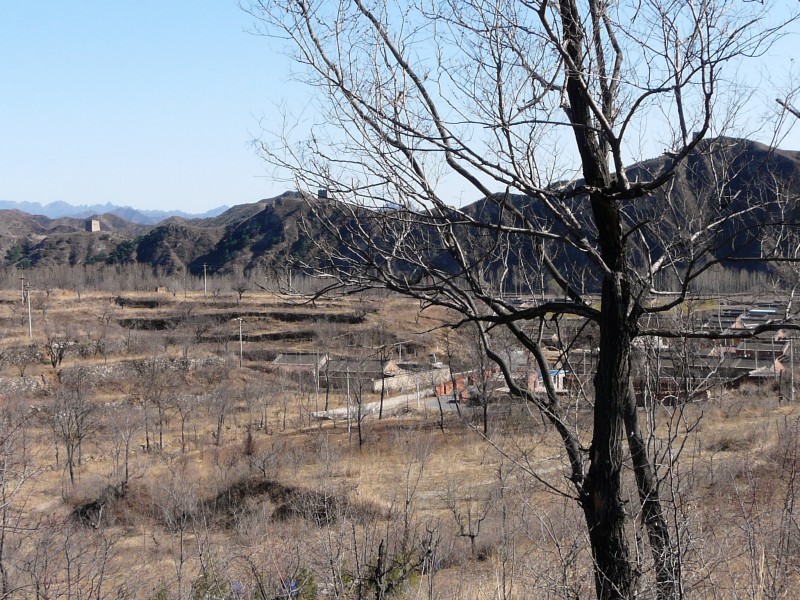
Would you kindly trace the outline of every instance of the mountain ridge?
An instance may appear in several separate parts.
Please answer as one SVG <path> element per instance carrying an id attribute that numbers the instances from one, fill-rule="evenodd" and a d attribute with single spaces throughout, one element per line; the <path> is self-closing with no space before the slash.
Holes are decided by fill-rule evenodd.
<path id="1" fill-rule="evenodd" d="M 347 220 L 366 213 L 343 210 L 337 201 L 289 191 L 273 198 L 233 206 L 214 216 L 199 218 L 172 216 L 156 224 L 136 224 L 112 214 L 98 215 L 102 231 L 93 234 L 84 231 L 85 220 L 74 217 L 51 218 L 0 209 L 0 260 L 6 267 L 34 267 L 38 265 L 143 263 L 166 273 L 201 272 L 206 264 L 210 272 L 244 272 L 256 270 L 283 270 L 321 262 L 315 242 L 336 246 L 338 233 L 347 231 Z M 800 152 L 772 149 L 747 139 L 717 138 L 703 142 L 678 168 L 669 185 L 622 208 L 630 223 L 650 223 L 662 218 L 665 209 L 678 213 L 671 218 L 688 218 L 701 211 L 739 204 L 748 198 L 768 194 L 777 180 L 784 191 L 795 197 L 800 195 Z M 674 158 L 669 153 L 631 166 L 628 170 L 630 181 L 646 181 L 658 175 Z M 488 222 L 500 218 L 496 203 L 488 196 L 461 209 Z M 549 218 L 541 202 L 517 193 L 510 200 L 533 219 Z M 510 260 L 515 264 L 536 259 L 531 244 L 522 242 Z M 448 257 L 448 248 L 429 248 L 432 259 L 443 268 L 456 267 Z M 746 256 L 757 241 L 731 238 L 737 256 Z M 342 226 L 331 232 L 315 216 L 312 205 Z M 585 198 L 576 197 L 570 201 L 577 216 L 590 213 Z M 581 258 L 568 252 L 552 258 L 568 266 Z M 472 240 L 477 253 L 481 242 L 477 237 Z M 766 215 L 754 210 L 752 218 L 762 218 Z M 592 235 L 591 221 L 585 221 L 586 230 Z"/>
<path id="2" fill-rule="evenodd" d="M 35 202 L 0 200 L 0 210 L 18 210 L 33 215 L 39 215 L 54 219 L 63 217 L 86 218 L 103 214 L 114 214 L 134 223 L 150 225 L 154 225 L 168 218 L 175 216 L 190 219 L 214 217 L 231 208 L 226 205 L 219 206 L 203 213 L 189 213 L 178 210 L 169 211 L 146 209 L 138 209 L 128 206 L 121 206 L 110 203 L 87 205 L 74 205 L 61 201 L 57 201 L 45 204 Z"/>

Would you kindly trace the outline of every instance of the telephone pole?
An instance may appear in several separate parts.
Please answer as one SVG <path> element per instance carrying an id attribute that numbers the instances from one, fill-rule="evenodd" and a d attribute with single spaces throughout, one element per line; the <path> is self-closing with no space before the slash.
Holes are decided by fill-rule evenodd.
<path id="1" fill-rule="evenodd" d="M 239 329 L 240 355 L 239 353 L 239 368 L 242 369 L 243 355 L 243 347 L 242 326 L 243 318 L 237 316 L 236 320 L 238 321 Z"/>
<path id="2" fill-rule="evenodd" d="M 790 402 L 793 404 L 795 401 L 795 389 L 794 366 L 794 336 L 790 337 L 790 345 L 789 349 L 790 357 Z"/>
<path id="3" fill-rule="evenodd" d="M 205 263 L 203 264 L 204 274 L 204 297 L 207 297 L 207 264 Z"/>
<path id="4" fill-rule="evenodd" d="M 32 339 L 32 313 L 31 309 L 30 290 L 30 285 L 28 282 L 27 289 L 27 295 L 26 293 L 27 299 L 28 315 L 29 325 L 29 338 Z"/>

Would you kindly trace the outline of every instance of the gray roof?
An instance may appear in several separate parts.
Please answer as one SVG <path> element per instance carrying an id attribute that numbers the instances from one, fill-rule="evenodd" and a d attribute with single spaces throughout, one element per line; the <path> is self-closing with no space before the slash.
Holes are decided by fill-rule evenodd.
<path id="1" fill-rule="evenodd" d="M 273 364 L 281 366 L 305 366 L 314 367 L 312 366 L 323 364 L 327 358 L 327 354 L 315 353 L 293 352 L 286 352 L 278 355 L 273 362 Z"/>
<path id="2" fill-rule="evenodd" d="M 349 374 L 352 376 L 358 376 L 379 377 L 383 374 L 388 375 L 393 375 L 399 370 L 393 361 L 383 361 L 376 359 L 354 359 L 341 358 L 329 360 L 324 370 L 324 375 L 334 378 L 339 377 L 345 377 Z"/>

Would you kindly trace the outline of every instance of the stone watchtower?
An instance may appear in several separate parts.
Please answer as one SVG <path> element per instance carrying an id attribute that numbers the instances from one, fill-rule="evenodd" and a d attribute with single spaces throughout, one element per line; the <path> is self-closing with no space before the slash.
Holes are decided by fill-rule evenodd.
<path id="1" fill-rule="evenodd" d="M 100 223 L 98 219 L 87 219 L 85 223 L 85 230 L 88 232 L 100 232 Z"/>

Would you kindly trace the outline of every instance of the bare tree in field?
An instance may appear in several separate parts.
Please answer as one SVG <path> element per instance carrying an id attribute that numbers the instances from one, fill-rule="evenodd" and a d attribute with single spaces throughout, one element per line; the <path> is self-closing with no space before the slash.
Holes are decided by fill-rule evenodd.
<path id="1" fill-rule="evenodd" d="M 28 438 L 29 417 L 25 413 L 21 402 L 16 405 L 6 399 L 0 411 L 0 596 L 5 597 L 12 597 L 16 590 L 11 575 L 11 565 L 21 543 L 21 539 L 31 532 L 19 534 L 21 518 L 25 511 L 25 498 L 24 487 L 36 476 L 36 470 L 32 464 Z"/>
<path id="2" fill-rule="evenodd" d="M 632 598 L 642 586 L 634 553 L 622 473 L 632 464 L 643 527 L 649 544 L 657 597 L 667 599 L 684 595 L 680 568 L 633 395 L 631 357 L 636 338 L 650 333 L 665 336 L 706 335 L 692 331 L 646 328 L 643 317 L 674 311 L 708 270 L 727 259 L 758 263 L 783 258 L 780 247 L 764 248 L 757 244 L 762 228 L 780 229 L 793 222 L 778 219 L 780 196 L 730 186 L 741 167 L 742 143 L 712 136 L 725 132 L 726 109 L 748 95 L 731 85 L 733 72 L 745 59 L 764 53 L 789 19 L 782 5 L 721 0 L 557 0 L 481 0 L 396 3 L 372 0 L 330 4 L 321 0 L 280 0 L 247 5 L 269 34 L 288 40 L 301 77 L 318 91 L 324 113 L 307 138 L 299 141 L 281 134 L 261 145 L 267 161 L 291 173 L 300 189 L 329 189 L 331 201 L 308 202 L 314 217 L 307 223 L 331 288 L 385 288 L 456 312 L 459 322 L 477 323 L 486 354 L 497 363 L 512 393 L 533 403 L 561 437 L 568 477 L 549 483 L 581 506 L 590 542 L 598 598 Z M 536 325 L 539 320 L 568 318 L 593 321 L 600 328 L 589 448 L 556 393 Z M 505 327 L 534 358 L 543 376 L 544 394 L 535 394 L 518 382 L 486 332 L 497 326 Z M 506 300 L 510 290 L 538 290 L 537 282 L 556 290 L 560 299 L 525 308 Z M 483 199 L 475 205 L 458 209 L 449 190 L 462 188 Z M 643 140 L 651 141 L 643 151 L 664 157 L 629 170 L 626 165 L 641 158 Z M 703 193 L 685 193 L 689 181 Z"/>
<path id="3" fill-rule="evenodd" d="M 196 481 L 189 478 L 185 472 L 171 465 L 169 475 L 165 481 L 159 482 L 154 490 L 155 502 L 163 522 L 170 534 L 169 540 L 172 551 L 177 586 L 177 598 L 184 597 L 185 575 L 186 564 L 191 557 L 187 547 L 187 539 L 198 504 Z"/>
<path id="4" fill-rule="evenodd" d="M 133 440 L 143 423 L 139 407 L 134 405 L 119 409 L 109 415 L 109 419 L 113 433 L 113 455 L 115 471 L 124 486 L 130 481 L 130 453 Z"/>
<path id="5" fill-rule="evenodd" d="M 241 304 L 242 299 L 245 293 L 249 290 L 251 286 L 242 269 L 236 269 L 236 270 L 232 278 L 231 288 L 237 295 L 237 306 Z"/>
<path id="6" fill-rule="evenodd" d="M 197 407 L 199 403 L 198 395 L 184 393 L 176 395 L 173 402 L 173 407 L 179 417 L 180 423 L 180 432 L 181 452 L 186 452 L 186 428 L 188 420 L 191 415 Z"/>
<path id="7" fill-rule="evenodd" d="M 89 375 L 81 369 L 64 374 L 62 383 L 56 390 L 51 404 L 49 408 L 52 428 L 56 437 L 64 446 L 66 453 L 66 458 L 71 484 L 75 483 L 75 466 L 80 465 L 82 445 L 85 441 L 99 426 L 99 421 L 97 408 L 94 404 Z"/>
<path id="8" fill-rule="evenodd" d="M 53 369 L 59 368 L 69 348 L 75 344 L 73 337 L 70 332 L 64 326 L 52 328 L 48 327 L 46 331 L 46 341 L 44 346 L 45 352 Z"/>
<path id="9" fill-rule="evenodd" d="M 5 353 L 5 358 L 7 362 L 15 367 L 19 377 L 24 377 L 25 372 L 30 365 L 38 362 L 41 358 L 41 353 L 35 345 L 27 345 L 25 346 L 13 346 L 7 349 Z"/>
<path id="10" fill-rule="evenodd" d="M 209 368 L 202 372 L 205 394 L 204 401 L 208 415 L 215 421 L 215 429 L 212 433 L 216 446 L 221 446 L 224 426 L 231 411 L 235 408 L 241 397 L 242 390 L 233 381 L 229 379 L 228 374 L 224 368 Z"/>

